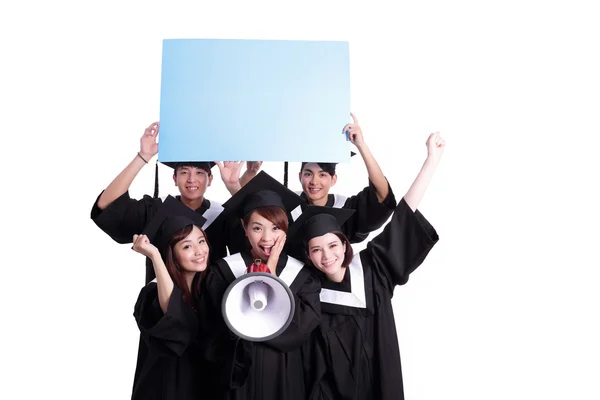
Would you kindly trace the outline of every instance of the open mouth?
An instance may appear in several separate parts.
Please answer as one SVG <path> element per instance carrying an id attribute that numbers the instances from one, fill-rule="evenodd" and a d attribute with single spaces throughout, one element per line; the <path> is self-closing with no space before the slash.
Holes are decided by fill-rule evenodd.
<path id="1" fill-rule="evenodd" d="M 260 250 L 267 256 L 270 256 L 271 252 L 273 246 L 261 246 L 259 245 Z"/>

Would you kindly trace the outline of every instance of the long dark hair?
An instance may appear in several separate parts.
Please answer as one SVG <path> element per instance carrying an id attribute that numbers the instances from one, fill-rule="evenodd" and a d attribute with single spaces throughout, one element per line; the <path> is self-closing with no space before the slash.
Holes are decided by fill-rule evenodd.
<path id="1" fill-rule="evenodd" d="M 203 271 L 197 272 L 192 280 L 191 291 L 188 287 L 183 271 L 175 256 L 174 249 L 175 245 L 186 237 L 192 232 L 194 225 L 190 225 L 174 233 L 167 248 L 165 263 L 168 272 L 175 286 L 177 286 L 182 292 L 184 301 L 191 306 L 194 307 L 194 297 L 199 294 L 201 283 L 208 270 L 209 262 L 211 254 L 210 245 L 207 260 L 207 268 Z M 208 245 L 208 239 L 206 234 L 201 227 L 196 226 L 202 233 Z"/>
<path id="2" fill-rule="evenodd" d="M 345 243 L 345 248 L 344 259 L 342 264 L 342 268 L 346 268 L 351 263 L 354 254 L 353 249 L 347 237 L 343 232 L 339 231 L 335 231 L 329 232 L 337 236 L 344 245 Z M 303 243 L 306 255 L 306 264 L 315 268 L 316 268 L 312 262 L 310 256 L 308 246 L 308 241 L 303 241 Z"/>

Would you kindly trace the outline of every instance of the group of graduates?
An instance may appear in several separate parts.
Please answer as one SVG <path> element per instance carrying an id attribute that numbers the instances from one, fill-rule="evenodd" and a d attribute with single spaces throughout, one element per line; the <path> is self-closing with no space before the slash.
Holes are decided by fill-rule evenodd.
<path id="1" fill-rule="evenodd" d="M 431 134 L 426 141 L 427 157 L 413 184 L 399 201 L 364 140 L 358 120 L 352 115 L 354 122 L 345 126 L 344 131 L 364 160 L 369 176 L 368 185 L 358 194 L 348 197 L 328 193 L 337 180 L 335 163 L 302 162 L 299 174 L 303 192 L 293 192 L 260 169 L 262 162 L 247 162 L 244 174 L 240 176 L 244 162 L 181 162 L 165 164 L 173 168 L 173 179 L 181 195 L 164 199 L 148 196 L 136 201 L 129 196 L 129 187 L 138 173 L 158 152 L 158 122 L 148 126 L 140 141 L 140 150 L 129 164 L 95 200 L 90 218 L 117 243 L 133 243 L 133 249 L 147 257 L 146 286 L 142 288 L 134 308 L 134 315 L 141 333 L 132 399 L 337 399 L 404 399 L 398 342 L 391 300 L 396 286 L 405 284 L 411 274 L 423 261 L 438 239 L 436 231 L 417 209 L 443 153 L 445 142 L 438 133 Z M 261 263 L 282 280 L 292 292 L 295 306 L 291 322 L 280 335 L 265 341 L 251 341 L 236 335 L 229 329 L 221 310 L 223 296 L 233 281 L 245 273 L 252 263 Z M 232 197 L 222 205 L 206 198 L 205 193 L 212 180 L 215 165 Z M 383 230 L 358 253 L 354 253 L 352 244 L 364 241 L 370 233 L 382 227 L 389 220 Z"/>

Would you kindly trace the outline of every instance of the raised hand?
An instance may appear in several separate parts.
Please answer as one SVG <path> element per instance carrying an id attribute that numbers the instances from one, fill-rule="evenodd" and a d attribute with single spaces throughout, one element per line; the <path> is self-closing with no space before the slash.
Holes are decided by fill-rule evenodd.
<path id="1" fill-rule="evenodd" d="M 426 142 L 428 153 L 428 159 L 438 162 L 441 157 L 444 151 L 445 145 L 445 140 L 440 136 L 439 132 L 433 132 L 428 138 Z"/>
<path id="2" fill-rule="evenodd" d="M 283 234 L 275 240 L 275 242 L 272 248 L 269 256 L 267 261 L 267 265 L 271 271 L 275 274 L 278 261 L 286 241 L 286 236 L 287 235 Z"/>
<path id="3" fill-rule="evenodd" d="M 159 129 L 159 121 L 153 123 L 145 129 L 144 133 L 140 140 L 140 153 L 142 157 L 146 160 L 148 160 L 158 153 L 158 148 L 157 137 Z"/>
<path id="4" fill-rule="evenodd" d="M 137 235 L 137 234 L 133 236 L 133 244 L 132 249 L 137 252 L 151 258 L 153 256 L 159 253 L 158 249 L 151 243 L 146 235 Z"/>
<path id="5" fill-rule="evenodd" d="M 348 124 L 343 128 L 343 132 L 346 136 L 352 143 L 358 147 L 362 146 L 364 143 L 364 139 L 363 135 L 362 130 L 356 117 L 352 112 L 350 114 L 354 122 Z"/>
<path id="6" fill-rule="evenodd" d="M 215 162 L 219 169 L 221 177 L 225 185 L 229 188 L 230 186 L 239 184 L 240 172 L 244 161 L 228 161 L 226 162 Z"/>
<path id="7" fill-rule="evenodd" d="M 261 161 L 247 161 L 246 164 L 246 170 L 255 175 L 258 173 L 263 162 Z"/>

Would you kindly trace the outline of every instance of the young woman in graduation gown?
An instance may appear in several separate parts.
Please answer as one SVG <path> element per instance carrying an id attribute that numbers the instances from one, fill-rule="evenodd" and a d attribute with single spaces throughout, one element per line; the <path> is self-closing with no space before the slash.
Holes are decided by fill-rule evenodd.
<path id="1" fill-rule="evenodd" d="M 142 289 L 134 308 L 134 316 L 140 329 L 144 351 L 140 352 L 135 375 L 132 396 L 134 400 L 172 400 L 213 399 L 212 395 L 206 391 L 207 386 L 202 379 L 205 374 L 197 343 L 199 325 L 198 316 L 198 297 L 209 259 L 209 248 L 206 235 L 201 227 L 205 221 L 201 216 L 184 206 L 174 198 L 164 203 L 143 234 L 133 236 L 133 250 L 150 258 L 153 264 L 156 278 Z"/>
<path id="2" fill-rule="evenodd" d="M 250 251 L 234 254 L 212 264 L 206 278 L 206 299 L 210 299 L 210 304 L 203 308 L 213 310 L 212 326 L 220 328 L 205 340 L 203 346 L 207 360 L 211 362 L 213 374 L 210 379 L 221 388 L 223 395 L 217 398 L 233 399 L 290 400 L 306 398 L 301 347 L 319 323 L 320 317 L 319 297 L 320 281 L 306 269 L 301 262 L 282 252 L 290 217 L 286 211 L 298 206 L 302 200 L 298 196 L 262 171 L 224 204 L 225 212 L 234 213 L 243 220 L 243 224 L 250 246 Z M 279 336 L 262 342 L 251 342 L 235 335 L 226 326 L 221 310 L 222 299 L 227 288 L 236 278 L 242 275 L 256 259 L 268 266 L 270 272 L 282 279 L 292 291 L 295 304 L 295 311 L 290 324 Z"/>
<path id="3" fill-rule="evenodd" d="M 444 141 L 436 132 L 427 139 L 428 156 L 419 174 L 409 190 L 396 207 L 391 220 L 380 234 L 368 243 L 366 249 L 353 256 L 351 246 L 344 234 L 340 232 L 340 226 L 350 216 L 352 211 L 323 207 L 311 207 L 291 226 L 290 241 L 302 237 L 311 264 L 322 274 L 322 290 L 320 294 L 322 317 L 320 325 L 303 348 L 308 395 L 310 399 L 360 400 L 377 399 L 404 399 L 400 357 L 391 299 L 395 287 L 406 283 L 410 275 L 423 261 L 438 239 L 436 231 L 417 209 L 419 203 L 437 166 L 445 145 Z"/>

